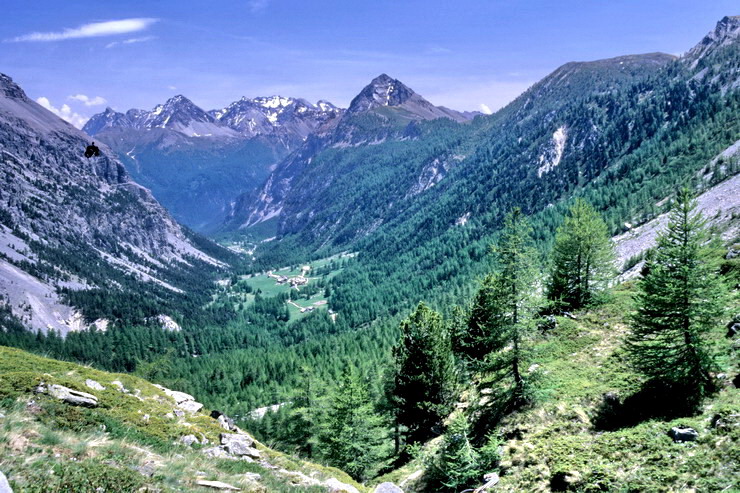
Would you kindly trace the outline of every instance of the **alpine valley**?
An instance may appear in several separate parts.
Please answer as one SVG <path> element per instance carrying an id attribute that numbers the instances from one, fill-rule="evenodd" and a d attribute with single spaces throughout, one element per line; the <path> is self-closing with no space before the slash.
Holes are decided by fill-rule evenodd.
<path id="1" fill-rule="evenodd" d="M 0 491 L 248 491 L 365 492 L 554 491 L 740 491 L 740 16 L 728 16 L 683 55 L 649 53 L 562 65 L 495 113 L 461 112 L 433 104 L 401 81 L 382 73 L 360 90 L 346 109 L 293 97 L 244 97 L 220 109 L 204 110 L 181 94 L 150 110 L 106 110 L 91 117 L 80 131 L 30 99 L 8 74 L 0 79 Z M 83 157 L 91 139 L 100 147 L 100 157 Z"/>

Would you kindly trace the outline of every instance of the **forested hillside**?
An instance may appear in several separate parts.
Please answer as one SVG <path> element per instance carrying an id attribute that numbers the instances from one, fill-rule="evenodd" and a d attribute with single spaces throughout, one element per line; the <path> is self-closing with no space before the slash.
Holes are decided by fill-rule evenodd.
<path id="1" fill-rule="evenodd" d="M 31 275 L 71 282 L 82 276 L 91 286 L 59 285 L 55 293 L 84 314 L 86 331 L 34 333 L 12 303 L 0 311 L 0 344 L 137 376 L 191 393 L 209 407 L 225 412 L 271 448 L 340 469 L 367 487 L 389 480 L 407 491 L 459 491 L 487 484 L 503 491 L 732 491 L 738 484 L 738 332 L 740 328 L 737 201 L 716 198 L 736 188 L 740 156 L 740 17 L 725 17 L 707 37 L 681 57 L 655 53 L 563 65 L 498 112 L 473 118 L 431 104 L 399 81 L 382 74 L 361 91 L 348 110 L 308 135 L 269 175 L 260 189 L 239 196 L 225 225 L 230 252 L 185 229 L 171 229 L 172 235 L 192 248 L 183 253 L 125 232 L 131 224 L 117 219 L 122 211 L 139 208 L 137 200 L 111 192 L 95 211 L 113 210 L 119 242 L 82 228 L 96 248 L 79 243 L 50 255 L 65 272 L 37 271 L 9 251 L 7 263 L 28 268 Z M 99 250 L 135 263 L 135 273 L 97 261 Z M 24 203 L 5 218 L 16 221 L 20 209 L 31 224 L 46 224 Z M 39 228 L 16 238 L 39 242 L 50 230 Z M 629 258 L 619 258 L 614 250 L 632 235 Z M 181 156 L 171 161 L 152 150 L 151 161 L 179 167 Z M 160 230 L 153 212 L 138 231 Z M 714 214 L 704 218 L 694 199 L 705 191 L 702 207 Z M 198 113 L 204 122 L 215 125 L 213 114 Z"/>

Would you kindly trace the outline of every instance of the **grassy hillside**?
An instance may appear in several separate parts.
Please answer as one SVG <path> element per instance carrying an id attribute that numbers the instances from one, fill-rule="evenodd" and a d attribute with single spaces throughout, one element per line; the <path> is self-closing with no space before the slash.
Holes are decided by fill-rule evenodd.
<path id="1" fill-rule="evenodd" d="M 626 315 L 632 311 L 633 286 L 626 284 L 619 287 L 609 302 L 595 309 L 574 313 L 575 318 L 557 317 L 557 328 L 538 335 L 538 342 L 529 362 L 529 378 L 539 380 L 535 405 L 503 418 L 499 426 L 490 428 L 490 401 L 485 374 L 475 374 L 455 413 L 464 412 L 474 428 L 495 433 L 500 442 L 498 474 L 502 477 L 495 490 L 525 492 L 545 491 L 694 492 L 740 491 L 740 392 L 731 381 L 739 369 L 737 354 L 740 342 L 725 338 L 725 328 L 718 328 L 712 335 L 714 342 L 724 348 L 719 377 L 720 390 L 705 401 L 699 413 L 691 416 L 666 415 L 657 410 L 670 408 L 659 401 L 671 398 L 652 392 L 640 392 L 641 379 L 627 366 L 622 342 L 627 333 Z M 427 444 L 415 460 L 401 469 L 376 480 L 402 483 L 406 492 L 429 491 L 433 460 L 444 438 L 436 438 Z M 690 426 L 700 434 L 696 442 L 675 443 L 666 433 L 676 425 Z M 615 392 L 625 406 L 616 413 L 610 413 L 604 402 L 604 394 Z M 410 476 L 419 478 L 404 482 Z"/>
<path id="2" fill-rule="evenodd" d="M 93 492 L 102 487 L 106 492 L 155 491 L 214 491 L 198 485 L 196 481 L 221 481 L 245 491 L 291 491 L 324 492 L 330 489 L 324 482 L 333 478 L 347 485 L 346 491 L 365 490 L 341 471 L 293 459 L 254 442 L 262 457 L 257 461 L 218 459 L 203 455 L 202 449 L 218 444 L 220 433 L 225 432 L 206 410 L 177 416 L 175 402 L 159 388 L 144 380 L 130 375 L 109 373 L 82 366 L 41 357 L 19 350 L 0 347 L 0 469 L 8 478 L 16 493 L 50 491 Z M 95 408 L 74 406 L 33 391 L 42 382 L 48 385 L 55 384 L 94 395 L 99 401 Z M 178 442 L 180 437 L 193 434 L 202 442 L 205 437 L 211 444 L 187 446 Z M 105 390 L 94 390 L 85 384 L 89 378 L 104 386 Z M 119 381 L 128 392 L 119 391 L 113 381 Z"/>

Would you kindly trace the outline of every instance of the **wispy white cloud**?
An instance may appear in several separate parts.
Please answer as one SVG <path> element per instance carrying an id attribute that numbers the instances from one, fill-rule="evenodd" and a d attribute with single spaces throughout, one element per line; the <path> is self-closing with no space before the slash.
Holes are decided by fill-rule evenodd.
<path id="1" fill-rule="evenodd" d="M 127 45 L 137 43 L 146 42 L 151 40 L 158 39 L 154 36 L 143 36 L 145 37 L 132 38 L 122 41 L 117 41 L 109 43 L 104 48 L 111 48 L 118 45 Z"/>
<path id="2" fill-rule="evenodd" d="M 57 108 L 52 105 L 48 98 L 42 96 L 36 99 L 36 102 L 46 109 L 78 128 L 81 128 L 89 119 L 73 111 L 67 104 L 63 104 L 61 108 Z"/>
<path id="3" fill-rule="evenodd" d="M 254 13 L 264 10 L 268 5 L 270 2 L 270 0 L 249 0 L 247 4 L 248 4 L 249 9 Z"/>
<path id="4" fill-rule="evenodd" d="M 492 110 L 485 104 L 481 103 L 480 105 L 480 109 L 484 114 L 488 115 L 492 114 Z"/>
<path id="5" fill-rule="evenodd" d="M 86 95 L 82 94 L 78 94 L 76 95 L 70 96 L 66 99 L 81 102 L 86 106 L 94 106 L 106 104 L 107 100 L 99 96 L 95 96 L 94 98 L 91 98 Z"/>
<path id="6" fill-rule="evenodd" d="M 5 41 L 18 42 L 43 42 L 82 38 L 106 36 L 142 31 L 159 20 L 154 18 L 131 18 L 126 19 L 85 24 L 75 28 L 68 28 L 58 32 L 34 32 L 13 38 Z"/>

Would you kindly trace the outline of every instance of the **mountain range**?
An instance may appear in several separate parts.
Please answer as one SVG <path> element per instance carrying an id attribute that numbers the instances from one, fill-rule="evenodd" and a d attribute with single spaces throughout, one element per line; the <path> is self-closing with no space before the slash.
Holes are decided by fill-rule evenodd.
<path id="1" fill-rule="evenodd" d="M 155 298 L 164 293 L 182 293 L 184 288 L 171 278 L 173 271 L 211 269 L 223 266 L 229 252 L 214 246 L 212 252 L 206 252 L 193 235 L 181 227 L 144 187 L 133 181 L 123 165 L 106 146 L 101 145 L 101 156 L 89 159 L 83 156 L 89 137 L 52 114 L 27 97 L 23 90 L 7 76 L 0 74 L 0 153 L 2 157 L 0 196 L 0 233 L 2 237 L 0 290 L 13 314 L 18 317 L 30 328 L 44 332 L 51 328 L 61 333 L 86 328 L 89 322 L 72 305 L 71 299 L 81 292 L 111 291 L 126 292 L 134 290 L 143 295 L 149 291 Z"/>
<path id="2" fill-rule="evenodd" d="M 109 145 L 126 165 L 136 180 L 148 187 L 178 220 L 200 231 L 222 230 L 221 224 L 243 194 L 253 193 L 264 181 L 273 167 L 302 145 L 309 136 L 325 135 L 350 118 L 344 118 L 345 111 L 324 100 L 314 104 L 303 99 L 278 96 L 240 99 L 219 110 L 204 111 L 180 94 L 149 111 L 131 109 L 124 114 L 109 108 L 91 118 L 83 127 L 84 131 Z M 403 122 L 444 117 L 460 122 L 468 121 L 470 115 L 434 106 L 400 82 L 384 74 L 371 82 L 352 102 L 346 114 L 351 116 L 370 112 L 380 117 L 383 108 L 394 108 L 393 116 Z M 345 127 L 343 131 L 348 136 L 352 131 Z"/>

